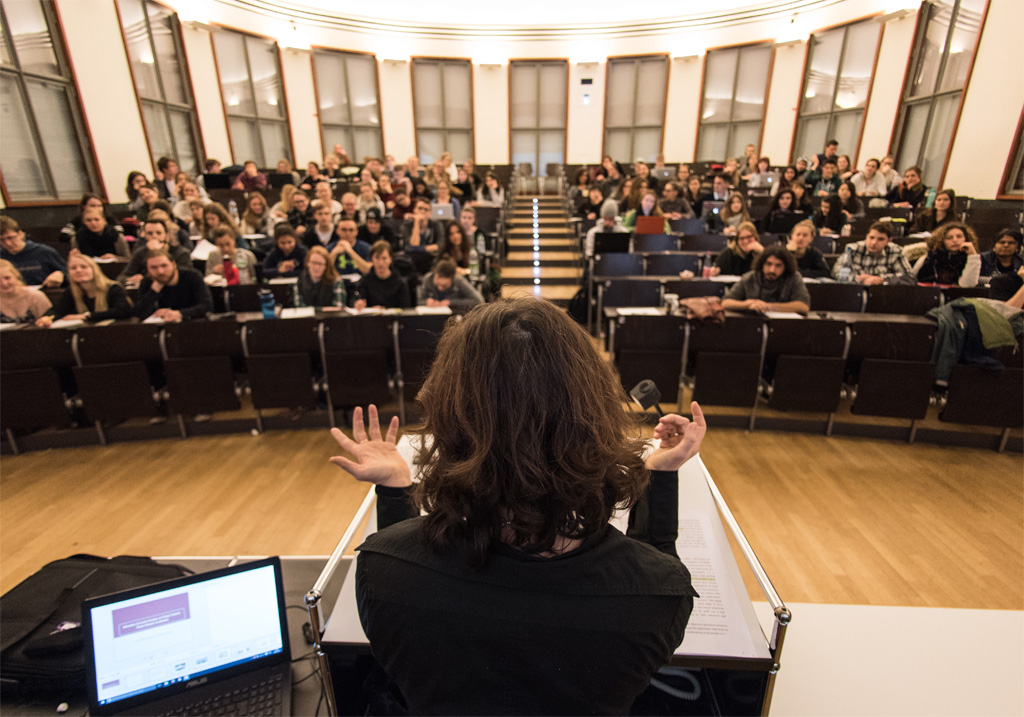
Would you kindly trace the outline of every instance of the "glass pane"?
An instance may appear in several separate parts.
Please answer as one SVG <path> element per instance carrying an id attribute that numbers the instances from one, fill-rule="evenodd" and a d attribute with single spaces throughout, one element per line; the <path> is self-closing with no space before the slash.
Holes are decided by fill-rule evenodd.
<path id="1" fill-rule="evenodd" d="M 699 132 L 696 161 L 711 161 L 722 162 L 726 159 L 727 151 L 728 125 L 702 125 Z"/>
<path id="2" fill-rule="evenodd" d="M 170 121 L 172 134 L 176 151 L 176 158 L 180 168 L 194 177 L 199 173 L 199 159 L 189 112 L 180 110 L 168 109 L 168 114 Z"/>
<path id="3" fill-rule="evenodd" d="M 416 123 L 418 127 L 438 128 L 443 126 L 441 90 L 441 67 L 436 63 L 414 62 L 413 69 L 413 83 Z M 421 148 L 421 161 L 428 162 L 426 157 L 422 156 Z"/>
<path id="4" fill-rule="evenodd" d="M 801 114 L 814 114 L 831 111 L 833 102 L 833 92 L 838 71 L 845 29 L 839 29 L 813 35 L 801 110 Z"/>
<path id="5" fill-rule="evenodd" d="M 638 89 L 636 102 L 635 123 L 639 126 L 663 126 L 665 119 L 664 112 L 666 87 L 667 61 L 662 58 L 652 61 L 644 61 L 640 64 L 638 80 Z"/>
<path id="6" fill-rule="evenodd" d="M 935 91 L 936 82 L 941 58 L 951 20 L 952 5 L 941 1 L 936 3 L 926 27 L 923 40 L 918 50 L 917 60 L 913 75 L 910 79 L 910 97 L 914 97 L 931 94 Z M 929 7 L 926 3 L 923 8 Z"/>
<path id="7" fill-rule="evenodd" d="M 166 116 L 161 106 L 146 102 L 141 102 L 142 113 L 153 159 L 163 156 L 175 157 L 170 130 L 167 123 Z"/>
<path id="8" fill-rule="evenodd" d="M 467 62 L 447 63 L 443 66 L 444 78 L 444 88 L 445 126 L 449 128 L 472 128 L 471 79 L 471 65 Z"/>
<path id="9" fill-rule="evenodd" d="M 344 68 L 344 58 L 340 53 L 316 52 L 313 58 L 320 116 L 321 122 L 325 124 L 350 124 L 349 113 L 347 103 L 347 84 Z M 342 146 L 348 146 L 346 142 Z"/>
<path id="10" fill-rule="evenodd" d="M 349 128 L 342 127 L 323 125 L 323 142 L 325 147 L 331 148 L 336 144 L 340 144 L 347 152 L 353 145 Z M 323 159 L 311 158 L 305 158 L 302 160 L 303 168 L 310 161 L 314 161 L 320 164 Z"/>
<path id="11" fill-rule="evenodd" d="M 249 85 L 249 79 L 242 36 L 236 33 L 218 31 L 213 34 L 214 45 L 224 101 L 228 114 L 255 115 L 255 107 Z"/>
<path id="12" fill-rule="evenodd" d="M 564 160 L 565 134 L 563 130 L 548 130 L 540 132 L 539 143 L 539 163 L 535 173 L 539 175 L 550 176 L 558 176 L 547 174 L 547 164 L 562 164 Z"/>
<path id="13" fill-rule="evenodd" d="M 53 42 L 42 6 L 37 0 L 23 0 L 19 2 L 4 2 L 4 8 L 16 55 L 22 70 L 28 72 L 56 75 L 62 75 L 53 46 Z"/>
<path id="14" fill-rule="evenodd" d="M 730 120 L 735 76 L 738 59 L 738 50 L 733 49 L 708 52 L 706 56 L 704 99 L 702 109 L 701 122 L 725 122 Z M 721 149 L 724 154 L 724 140 Z M 723 154 L 714 158 L 721 159 Z"/>
<path id="15" fill-rule="evenodd" d="M 733 124 L 731 136 L 727 150 L 728 152 L 727 157 L 743 158 L 745 149 L 748 143 L 758 147 L 761 129 L 761 122 L 746 122 L 748 123 Z"/>
<path id="16" fill-rule="evenodd" d="M 861 111 L 840 114 L 834 115 L 833 126 L 830 139 L 836 139 L 839 143 L 839 152 L 856 158 L 862 115 Z M 824 147 L 824 141 L 819 146 Z"/>
<path id="17" fill-rule="evenodd" d="M 745 48 L 740 54 L 739 75 L 733 112 L 733 120 L 761 120 L 764 114 L 764 101 L 766 92 L 769 67 L 771 63 L 771 47 L 757 47 L 755 48 Z"/>
<path id="18" fill-rule="evenodd" d="M 985 6 L 985 0 L 960 0 L 959 7 L 939 90 L 943 91 L 964 88 L 967 79 L 967 75 L 978 37 Z"/>
<path id="19" fill-rule="evenodd" d="M 292 153 L 290 140 L 288 134 L 287 126 L 283 123 L 260 121 L 260 134 L 263 142 L 264 156 L 262 162 L 258 161 L 260 167 L 266 168 L 275 167 L 280 159 L 287 159 L 292 163 Z"/>
<path id="20" fill-rule="evenodd" d="M 514 63 L 511 68 L 510 85 L 510 120 L 512 128 L 534 128 L 538 126 L 538 69 L 536 64 L 530 63 Z M 515 144 L 513 140 L 513 154 L 515 154 Z M 513 159 L 513 164 L 519 163 Z"/>
<path id="21" fill-rule="evenodd" d="M 256 97 L 257 114 L 261 117 L 280 118 L 284 117 L 284 112 L 282 96 L 278 74 L 278 52 L 276 44 L 259 40 L 248 38 L 246 44 L 248 50 L 253 87 Z"/>
<path id="22" fill-rule="evenodd" d="M 183 77 L 183 68 L 179 60 L 178 49 L 174 35 L 176 31 L 170 12 L 152 3 L 148 3 L 147 7 L 150 17 L 150 24 L 160 75 L 163 83 L 164 97 L 166 101 L 181 104 L 188 104 L 189 100 Z"/>
<path id="23" fill-rule="evenodd" d="M 539 117 L 540 121 L 539 126 L 545 128 L 565 128 L 566 122 L 567 85 L 566 80 L 567 67 L 565 63 L 542 65 L 540 69 L 541 100 Z"/>
<path id="24" fill-rule="evenodd" d="M 346 61 L 351 103 L 352 124 L 380 126 L 380 114 L 378 105 L 377 86 L 376 61 L 373 56 L 363 55 L 346 55 Z"/>
<path id="25" fill-rule="evenodd" d="M 466 131 L 448 131 L 447 149 L 451 153 L 453 160 L 457 165 L 461 165 L 465 160 L 474 158 L 473 143 L 471 132 Z"/>
<path id="26" fill-rule="evenodd" d="M 31 133 L 31 126 L 26 103 L 16 78 L 5 73 L 0 76 L 0 125 L 3 129 L 3 140 L 0 144 L 0 165 L 3 169 L 5 183 L 11 199 L 18 200 L 45 198 L 48 193 L 41 159 Z"/>
<path id="27" fill-rule="evenodd" d="M 4 28 L 4 24 L 0 16 L 0 61 L 4 64 L 13 64 L 14 60 L 10 49 L 7 44 L 3 30 Z"/>
<path id="28" fill-rule="evenodd" d="M 821 152 L 827 140 L 828 116 L 823 117 L 807 118 L 800 120 L 795 148 L 794 157 L 811 157 Z"/>
<path id="29" fill-rule="evenodd" d="M 633 150 L 631 160 L 642 159 L 648 163 L 653 163 L 661 150 L 662 129 L 658 128 L 635 129 L 634 134 Z"/>
<path id="30" fill-rule="evenodd" d="M 517 167 L 523 164 L 529 164 L 533 170 L 533 174 L 537 174 L 539 164 L 537 148 L 537 132 L 530 130 L 521 130 L 511 132 L 512 158 L 512 166 Z"/>
<path id="31" fill-rule="evenodd" d="M 609 65 L 608 76 L 608 86 L 606 90 L 606 116 L 605 121 L 606 127 L 631 127 L 633 123 L 633 115 L 636 77 L 635 60 L 612 60 Z"/>
<path id="32" fill-rule="evenodd" d="M 896 169 L 901 172 L 907 167 L 917 164 L 924 140 L 925 129 L 930 103 L 926 102 L 907 107 L 904 122 L 901 139 L 896 157 Z"/>
<path id="33" fill-rule="evenodd" d="M 383 152 L 381 144 L 380 130 L 375 128 L 358 128 L 354 130 L 355 144 L 354 143 L 355 153 L 354 157 L 358 157 L 360 161 L 367 156 L 379 158 L 383 158 Z"/>
<path id="34" fill-rule="evenodd" d="M 929 186 L 936 186 L 940 179 L 949 146 L 961 94 L 956 94 L 936 98 L 931 122 L 921 164 L 923 182 Z"/>
<path id="35" fill-rule="evenodd" d="M 58 199 L 79 199 L 82 193 L 90 190 L 90 182 L 84 161 L 78 135 L 73 121 L 68 89 L 62 84 L 26 79 L 26 87 L 32 109 L 48 160 L 50 174 L 56 189 Z"/>
<path id="36" fill-rule="evenodd" d="M 233 163 L 242 164 L 250 159 L 262 166 L 255 120 L 229 117 L 229 129 L 233 152 Z"/>
<path id="37" fill-rule="evenodd" d="M 157 70 L 151 46 L 142 4 L 136 0 L 123 0 L 117 4 L 120 12 L 123 32 L 136 88 L 139 97 L 159 100 L 162 99 L 157 77 Z"/>
<path id="38" fill-rule="evenodd" d="M 632 153 L 632 132 L 628 129 L 610 129 L 606 131 L 604 154 L 608 155 L 618 162 L 626 164 L 631 163 Z"/>
<path id="39" fill-rule="evenodd" d="M 428 166 L 437 160 L 445 150 L 445 133 L 440 130 L 420 130 L 417 132 L 418 142 L 418 153 L 422 164 Z"/>
<path id="40" fill-rule="evenodd" d="M 863 108 L 866 104 L 876 52 L 880 29 L 877 23 L 869 21 L 852 25 L 848 31 L 846 51 L 843 61 L 843 70 L 840 77 L 838 90 L 835 100 L 836 110 Z"/>

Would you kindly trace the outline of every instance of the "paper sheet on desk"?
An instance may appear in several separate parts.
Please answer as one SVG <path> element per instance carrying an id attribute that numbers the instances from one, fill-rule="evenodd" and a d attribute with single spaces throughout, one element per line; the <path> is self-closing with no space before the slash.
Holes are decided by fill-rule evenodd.
<path id="1" fill-rule="evenodd" d="M 164 319 L 154 316 L 156 315 L 151 315 L 151 316 L 142 321 L 142 323 L 147 324 L 161 324 L 168 323 Z"/>
<path id="2" fill-rule="evenodd" d="M 806 317 L 796 312 L 768 311 L 764 315 L 769 318 L 782 319 L 801 319 Z"/>
<path id="3" fill-rule="evenodd" d="M 69 320 L 63 320 L 56 320 L 51 323 L 51 328 L 69 328 L 85 324 L 84 320 L 77 319 Z"/>
<path id="4" fill-rule="evenodd" d="M 268 280 L 268 285 L 290 285 L 297 284 L 299 278 L 295 277 L 276 277 Z"/>
<path id="5" fill-rule="evenodd" d="M 617 310 L 619 315 L 652 316 L 660 316 L 664 314 L 662 309 L 654 307 L 621 307 Z"/>
<path id="6" fill-rule="evenodd" d="M 294 308 L 286 308 L 281 310 L 281 318 L 290 318 L 311 317 L 315 315 L 315 307 L 298 307 Z"/>
<path id="7" fill-rule="evenodd" d="M 422 315 L 451 315 L 452 311 L 450 307 L 446 306 L 431 307 L 425 306 L 420 306 L 415 309 L 417 314 Z"/>

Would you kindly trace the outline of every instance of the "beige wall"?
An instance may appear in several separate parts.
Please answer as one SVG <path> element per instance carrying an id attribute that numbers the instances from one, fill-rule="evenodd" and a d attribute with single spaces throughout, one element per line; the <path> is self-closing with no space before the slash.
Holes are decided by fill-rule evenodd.
<path id="1" fill-rule="evenodd" d="M 858 157 L 853 159 L 860 168 L 868 158 L 882 158 L 889 153 L 889 147 L 897 117 L 904 76 L 912 46 L 917 14 L 913 13 L 902 18 L 884 23 L 876 70 L 872 85 L 862 131 L 862 138 Z"/>
<path id="2" fill-rule="evenodd" d="M 317 112 L 317 106 L 314 84 L 311 52 L 285 48 L 280 52 L 282 76 L 289 115 L 292 143 L 296 166 L 303 172 L 308 161 L 323 157 L 325 153 L 323 146 Z"/>
<path id="3" fill-rule="evenodd" d="M 385 152 L 394 156 L 399 163 L 404 163 L 407 158 L 416 154 L 415 129 L 413 115 L 411 64 L 408 60 L 394 60 L 386 59 L 378 62 L 383 133 Z"/>
<path id="4" fill-rule="evenodd" d="M 207 158 L 216 158 L 226 166 L 233 162 L 222 98 L 215 68 L 214 52 L 210 32 L 202 28 L 198 28 L 185 24 L 182 29 L 183 44 L 187 55 L 195 101 L 198 122 Z"/>
<path id="5" fill-rule="evenodd" d="M 509 148 L 509 121 L 508 64 L 482 64 L 474 63 L 472 67 L 473 85 L 475 152 L 475 161 L 481 165 L 492 164 L 506 164 L 510 161 Z"/>
<path id="6" fill-rule="evenodd" d="M 761 155 L 769 157 L 775 165 L 784 164 L 790 156 L 803 79 L 803 71 L 807 48 L 806 41 L 790 44 L 784 44 L 775 48 L 773 53 L 772 70 L 760 150 Z"/>
<path id="7" fill-rule="evenodd" d="M 1024 100 L 1024 64 L 1021 60 L 1021 30 L 1024 26 L 1024 4 L 1019 0 L 990 0 L 989 13 L 983 29 L 982 39 L 964 98 L 961 117 L 942 186 L 954 188 L 959 194 L 974 197 L 994 197 L 1000 189 L 999 185 L 1010 153 Z"/>
<path id="8" fill-rule="evenodd" d="M 687 162 L 694 160 L 704 56 L 699 54 L 675 58 L 671 60 L 669 86 L 666 109 L 666 124 L 663 147 L 663 151 L 667 163 Z"/>
<path id="9" fill-rule="evenodd" d="M 603 138 L 603 122 L 605 99 L 606 62 L 587 62 L 581 63 L 569 63 L 569 78 L 567 156 L 567 163 L 592 163 L 600 161 Z M 593 84 L 586 85 L 582 84 L 583 79 L 590 79 Z M 585 95 L 590 97 L 585 105 Z"/>

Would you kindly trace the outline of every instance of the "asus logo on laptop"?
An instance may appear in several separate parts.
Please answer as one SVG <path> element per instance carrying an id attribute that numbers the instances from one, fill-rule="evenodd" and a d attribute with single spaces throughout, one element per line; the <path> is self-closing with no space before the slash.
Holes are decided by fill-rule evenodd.
<path id="1" fill-rule="evenodd" d="M 191 688 L 199 686 L 208 683 L 208 677 L 202 677 L 190 681 L 186 684 L 186 688 Z"/>

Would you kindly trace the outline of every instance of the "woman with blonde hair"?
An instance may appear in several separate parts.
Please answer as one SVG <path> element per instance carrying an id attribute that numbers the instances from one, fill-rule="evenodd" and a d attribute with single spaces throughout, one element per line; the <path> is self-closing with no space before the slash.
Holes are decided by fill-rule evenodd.
<path id="1" fill-rule="evenodd" d="M 34 323 L 46 313 L 51 307 L 51 303 L 45 293 L 36 289 L 30 289 L 25 284 L 21 272 L 9 261 L 0 259 L 0 323 Z"/>
<path id="2" fill-rule="evenodd" d="M 48 312 L 35 323 L 39 326 L 49 326 L 54 319 L 97 321 L 127 319 L 132 316 L 132 305 L 123 287 L 118 283 L 106 277 L 94 259 L 74 249 L 68 259 L 68 286 Z"/>
<path id="3" fill-rule="evenodd" d="M 296 185 L 287 184 L 282 187 L 279 201 L 271 207 L 271 213 L 277 222 L 286 221 L 289 212 L 293 209 L 292 199 L 295 193 L 298 189 Z"/>

